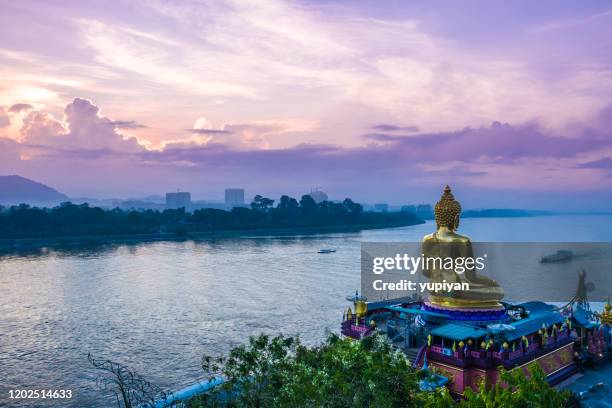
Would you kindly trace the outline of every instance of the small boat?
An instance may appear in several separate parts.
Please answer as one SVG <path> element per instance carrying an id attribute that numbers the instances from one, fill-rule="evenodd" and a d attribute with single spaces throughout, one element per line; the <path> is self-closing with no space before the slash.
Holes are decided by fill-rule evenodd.
<path id="1" fill-rule="evenodd" d="M 548 255 L 541 258 L 540 263 L 557 263 L 568 262 L 574 258 L 574 253 L 569 250 L 559 250 L 554 254 Z"/>
<path id="2" fill-rule="evenodd" d="M 323 254 L 334 253 L 337 251 L 334 249 L 321 249 L 317 252 L 320 254 Z"/>

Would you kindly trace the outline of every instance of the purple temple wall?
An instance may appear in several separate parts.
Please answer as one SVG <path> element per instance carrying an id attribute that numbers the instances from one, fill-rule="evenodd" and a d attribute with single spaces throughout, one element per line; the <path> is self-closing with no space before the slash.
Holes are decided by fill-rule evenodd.
<path id="1" fill-rule="evenodd" d="M 458 367 L 447 364 L 431 359 L 429 362 L 430 367 L 435 367 L 435 371 L 449 378 L 449 387 L 452 392 L 462 395 L 465 389 L 469 387 L 474 390 L 478 389 L 480 384 L 483 382 L 487 388 L 492 386 L 500 381 L 500 366 L 497 366 L 485 369 L 473 367 L 465 368 Z M 548 376 L 552 376 L 559 371 L 573 364 L 573 342 L 527 362 L 516 368 L 522 370 L 527 374 L 529 365 L 535 362 L 541 367 Z"/>

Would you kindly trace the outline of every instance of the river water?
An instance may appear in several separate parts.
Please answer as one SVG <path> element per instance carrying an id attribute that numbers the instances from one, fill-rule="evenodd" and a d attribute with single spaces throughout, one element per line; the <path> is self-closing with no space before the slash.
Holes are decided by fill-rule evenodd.
<path id="1" fill-rule="evenodd" d="M 132 368 L 149 380 L 167 389 L 177 389 L 204 377 L 199 363 L 203 354 L 219 354 L 261 332 L 299 334 L 306 343 L 314 344 L 324 339 L 328 331 L 337 332 L 342 313 L 348 304 L 344 298 L 360 286 L 360 241 L 418 241 L 435 227 L 430 222 L 418 226 L 350 233 L 286 237 L 255 237 L 214 239 L 198 242 L 161 242 L 101 247 L 68 251 L 51 251 L 36 255 L 13 255 L 0 257 L 0 406 L 33 407 L 114 407 L 112 396 L 96 387 L 96 371 L 89 366 L 87 354 L 120 362 Z M 511 242 L 612 242 L 612 216 L 555 216 L 524 218 L 463 219 L 460 232 L 480 241 Z M 8 400 L 8 389 L 72 389 L 73 399 L 64 401 Z M 317 254 L 319 248 L 335 248 L 337 253 Z M 539 299 L 527 286 L 525 296 Z"/>

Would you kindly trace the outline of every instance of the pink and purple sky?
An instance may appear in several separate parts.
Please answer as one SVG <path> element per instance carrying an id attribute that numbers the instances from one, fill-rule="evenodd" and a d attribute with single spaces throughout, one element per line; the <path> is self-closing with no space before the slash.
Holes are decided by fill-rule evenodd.
<path id="1" fill-rule="evenodd" d="M 108 197 L 136 197 L 180 189 L 190 191 L 195 198 L 221 198 L 224 187 L 245 187 L 248 195 L 260 193 L 274 197 L 284 193 L 298 196 L 318 185 L 335 200 L 349 196 L 364 202 L 416 203 L 436 200 L 444 184 L 450 183 L 466 207 L 508 207 L 580 210 L 606 210 L 612 197 L 612 3 L 603 1 L 460 1 L 431 1 L 299 2 L 241 1 L 113 1 L 3 2 L 0 18 L 0 174 L 17 174 L 46 183 L 71 196 Z"/>

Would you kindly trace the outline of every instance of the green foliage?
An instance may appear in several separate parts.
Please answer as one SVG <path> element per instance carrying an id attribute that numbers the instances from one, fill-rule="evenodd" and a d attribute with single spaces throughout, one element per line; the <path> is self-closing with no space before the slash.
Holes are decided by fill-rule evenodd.
<path id="1" fill-rule="evenodd" d="M 222 376 L 228 379 L 226 383 L 207 395 L 193 399 L 187 404 L 191 408 L 216 407 L 246 408 L 256 407 L 286 408 L 303 407 L 347 408 L 358 407 L 391 408 L 399 407 L 440 408 L 462 407 L 471 408 L 556 408 L 569 406 L 569 393 L 560 393 L 548 385 L 545 374 L 537 365 L 530 367 L 530 378 L 518 370 L 502 373 L 502 379 L 507 387 L 497 386 L 488 390 L 482 387 L 476 392 L 467 389 L 464 399 L 457 402 L 446 388 L 433 392 L 419 391 L 418 382 L 425 374 L 412 368 L 403 353 L 394 349 L 383 336 L 374 335 L 358 342 L 331 335 L 323 345 L 315 347 L 305 346 L 296 338 L 260 336 L 251 338 L 248 344 L 234 348 L 226 358 L 203 357 L 203 368 L 212 377 Z"/>
<path id="2" fill-rule="evenodd" d="M 566 391 L 560 392 L 548 384 L 546 380 L 546 375 L 536 363 L 529 366 L 529 376 L 525 376 L 521 370 L 504 371 L 500 376 L 505 386 L 497 385 L 487 390 L 482 383 L 477 392 L 467 389 L 464 394 L 465 398 L 456 405 L 446 389 L 438 392 L 429 394 L 425 399 L 427 408 L 448 408 L 452 407 L 465 408 L 504 408 L 508 407 L 519 408 L 557 408 L 570 406 L 570 393 Z"/>
<path id="3" fill-rule="evenodd" d="M 59 206 L 51 209 L 33 208 L 24 204 L 6 209 L 0 207 L 0 236 L 7 238 L 18 238 L 99 235 L 144 234 L 163 232 L 173 234 L 178 237 L 188 237 L 190 232 L 285 228 L 344 226 L 412 225 L 421 222 L 415 215 L 403 213 L 364 213 L 362 206 L 348 199 L 341 203 L 323 202 L 318 204 L 307 194 L 299 201 L 286 195 L 282 196 L 277 206 L 273 208 L 274 200 L 257 195 L 249 208 L 236 207 L 229 211 L 217 209 L 201 209 L 190 213 L 181 208 L 161 211 L 148 210 L 144 211 L 125 211 L 120 209 L 106 210 L 84 204 L 63 203 Z"/>
<path id="4" fill-rule="evenodd" d="M 395 350 L 380 336 L 373 336 L 358 342 L 331 335 L 322 346 L 309 348 L 301 344 L 299 340 L 279 336 L 272 338 L 263 335 L 251 338 L 248 345 L 234 348 L 227 358 L 216 359 L 204 356 L 202 368 L 212 376 L 223 374 L 229 381 L 211 394 L 191 402 L 192 407 L 228 406 L 233 407 L 274 407 L 283 408 L 306 407 L 376 407 L 385 408 L 414 406 L 417 402 L 418 388 L 418 374 L 411 367 L 403 353 Z"/>

